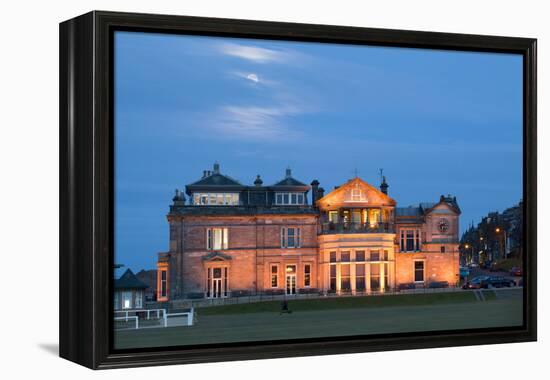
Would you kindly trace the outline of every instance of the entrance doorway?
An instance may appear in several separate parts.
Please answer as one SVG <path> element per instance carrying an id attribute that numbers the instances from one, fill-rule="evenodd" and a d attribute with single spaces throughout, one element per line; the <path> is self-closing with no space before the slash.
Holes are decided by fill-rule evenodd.
<path id="1" fill-rule="evenodd" d="M 228 293 L 227 284 L 227 268 L 208 268 L 207 298 L 218 298 L 227 297 L 227 291 Z"/>
<path id="2" fill-rule="evenodd" d="M 286 295 L 292 295 L 296 294 L 296 265 L 286 265 Z"/>

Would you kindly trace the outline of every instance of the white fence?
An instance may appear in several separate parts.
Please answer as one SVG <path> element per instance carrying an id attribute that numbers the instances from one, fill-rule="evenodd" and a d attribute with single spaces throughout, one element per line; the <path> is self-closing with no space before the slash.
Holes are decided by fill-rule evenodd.
<path id="1" fill-rule="evenodd" d="M 114 321 L 132 322 L 135 327 L 131 327 L 131 329 L 148 328 L 183 326 L 193 326 L 195 318 L 194 308 L 191 308 L 191 310 L 187 312 L 167 313 L 165 309 L 149 309 L 123 310 L 115 311 Z M 141 319 L 143 321 L 151 320 L 151 323 L 142 323 L 140 324 L 140 316 L 144 316 Z M 119 330 L 130 329 L 129 326 L 118 327 Z"/>
<path id="2" fill-rule="evenodd" d="M 139 320 L 137 316 L 128 316 L 128 315 L 124 317 L 115 317 L 114 320 L 124 320 L 125 322 L 129 322 L 129 320 L 135 320 L 135 329 L 138 329 L 139 327 Z"/>
<path id="3" fill-rule="evenodd" d="M 116 316 L 121 314 L 125 317 L 127 317 L 131 315 L 136 316 L 140 313 L 145 313 L 146 315 L 146 319 L 148 320 L 152 317 L 150 316 L 156 314 L 156 318 L 158 319 L 163 318 L 166 313 L 166 309 L 130 309 L 126 310 L 119 310 L 114 312 Z"/>
<path id="4" fill-rule="evenodd" d="M 174 313 L 164 314 L 164 327 L 185 326 L 192 326 L 194 323 L 194 308 L 190 308 L 192 309 L 188 312 Z"/>

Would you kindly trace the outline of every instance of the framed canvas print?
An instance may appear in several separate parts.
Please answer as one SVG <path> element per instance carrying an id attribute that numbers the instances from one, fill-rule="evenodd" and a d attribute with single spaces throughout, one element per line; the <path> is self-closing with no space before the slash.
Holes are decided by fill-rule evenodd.
<path id="1" fill-rule="evenodd" d="M 536 39 L 450 34 L 316 25 L 106 12 L 92 12 L 60 24 L 60 356 L 92 368 L 107 368 L 529 341 L 536 340 Z"/>

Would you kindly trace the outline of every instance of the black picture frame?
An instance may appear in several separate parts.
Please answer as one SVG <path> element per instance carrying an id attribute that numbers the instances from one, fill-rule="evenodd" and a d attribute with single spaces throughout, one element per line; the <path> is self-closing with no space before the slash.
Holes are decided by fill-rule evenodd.
<path id="1" fill-rule="evenodd" d="M 469 345 L 535 341 L 537 336 L 536 237 L 537 192 L 536 169 L 536 39 L 394 30 L 227 19 L 94 11 L 60 23 L 60 295 L 60 356 L 90 368 L 96 369 L 317 355 Z M 504 52 L 521 54 L 523 58 L 523 188 L 524 198 L 524 325 L 517 328 L 497 328 L 466 331 L 426 332 L 350 337 L 230 344 L 180 348 L 140 349 L 117 352 L 112 349 L 113 227 L 113 34 L 115 30 L 286 40 L 486 52 Z"/>

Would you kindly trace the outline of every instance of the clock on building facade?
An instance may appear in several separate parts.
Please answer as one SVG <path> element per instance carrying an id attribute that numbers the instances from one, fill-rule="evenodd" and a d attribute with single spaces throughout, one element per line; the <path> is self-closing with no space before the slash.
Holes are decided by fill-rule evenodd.
<path id="1" fill-rule="evenodd" d="M 445 219 L 440 219 L 438 225 L 439 231 L 442 233 L 446 233 L 449 229 L 449 222 Z"/>

